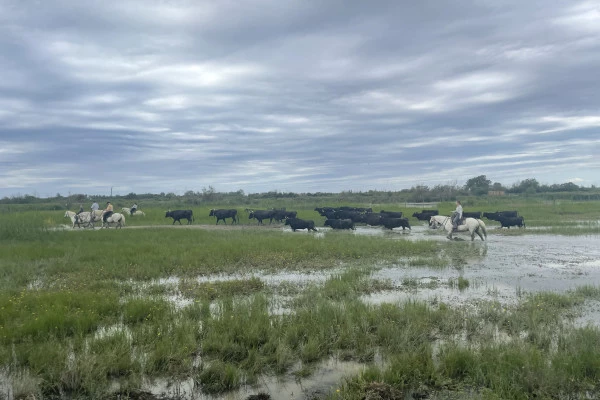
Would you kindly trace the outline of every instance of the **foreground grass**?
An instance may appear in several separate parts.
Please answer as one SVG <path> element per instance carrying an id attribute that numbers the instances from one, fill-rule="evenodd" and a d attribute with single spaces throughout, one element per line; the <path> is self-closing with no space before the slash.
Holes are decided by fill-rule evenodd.
<path id="1" fill-rule="evenodd" d="M 366 306 L 360 299 L 361 294 L 389 288 L 387 283 L 371 279 L 371 271 L 383 264 L 444 267 L 462 265 L 469 256 L 477 257 L 477 246 L 459 246 L 455 243 L 415 242 L 343 234 L 307 235 L 255 228 L 231 231 L 152 229 L 70 232 L 51 231 L 53 221 L 41 215 L 32 222 L 14 217 L 4 218 L 0 227 L 0 364 L 7 372 L 15 396 L 47 398 L 111 398 L 110 388 L 118 387 L 123 394 L 139 391 L 145 378 L 193 379 L 204 392 L 222 392 L 256 382 L 262 374 L 293 373 L 300 377 L 311 373 L 319 361 L 332 357 L 363 362 L 372 365 L 363 375 L 347 383 L 335 397 L 363 398 L 374 382 L 382 382 L 398 393 L 473 392 L 478 395 L 502 399 L 579 397 L 596 392 L 600 374 L 600 339 L 597 328 L 574 328 L 564 321 L 583 301 L 600 299 L 600 289 L 590 286 L 565 294 L 544 293 L 524 298 L 518 306 L 508 309 L 494 303 L 481 303 L 474 313 L 447 305 L 412 302 Z M 327 270 L 333 275 L 323 283 L 274 291 L 260 277 L 260 272 Z M 236 278 L 209 283 L 196 280 L 200 277 L 220 275 Z M 277 301 L 281 294 L 290 297 L 283 308 Z M 468 280 L 457 281 L 457 290 L 467 288 Z M 383 366 L 374 364 L 378 354 L 386 360 Z M 183 296 L 185 302 L 173 302 L 168 296 Z M 160 283 L 176 276 L 175 284 Z"/>
<path id="2" fill-rule="evenodd" d="M 372 366 L 359 376 L 348 380 L 336 393 L 329 395 L 330 399 L 403 398 L 407 394 L 415 397 L 485 399 L 555 399 L 560 398 L 579 399 L 596 398 L 600 393 L 598 382 L 600 374 L 600 330 L 594 327 L 573 328 L 562 319 L 564 315 L 587 298 L 599 299 L 598 288 L 585 287 L 563 295 L 544 293 L 529 296 L 516 308 L 508 310 L 496 304 L 484 304 L 475 315 L 463 316 L 464 325 L 455 332 L 463 331 L 466 338 L 454 339 L 443 338 L 440 347 L 425 343 L 404 352 L 394 353 L 385 367 Z M 372 397 L 384 394 L 389 397 Z"/>
<path id="3" fill-rule="evenodd" d="M 600 374 L 600 330 L 591 327 L 575 328 L 565 322 L 565 316 L 588 299 L 600 300 L 600 288 L 585 287 L 567 294 L 541 293 L 526 297 L 516 307 L 504 308 L 493 302 L 482 303 L 474 314 L 442 304 L 433 305 L 410 301 L 398 304 L 367 305 L 358 299 L 369 285 L 369 268 L 354 268 L 333 276 L 321 285 L 311 285 L 299 294 L 286 313 L 273 314 L 271 297 L 258 289 L 256 280 L 245 285 L 240 282 L 231 285 L 251 288 L 246 295 L 232 296 L 226 291 L 212 299 L 199 299 L 180 309 L 160 297 L 129 297 L 120 305 L 110 301 L 105 314 L 96 316 L 101 325 L 72 326 L 70 331 L 43 331 L 43 327 L 14 337 L 2 348 L 1 359 L 22 395 L 42 395 L 46 397 L 97 398 L 108 397 L 107 388 L 118 381 L 121 390 L 132 393 L 140 389 L 142 378 L 167 376 L 174 380 L 192 378 L 207 394 L 235 389 L 242 385 L 256 383 L 262 374 L 281 374 L 292 371 L 301 376 L 309 375 L 319 361 L 332 357 L 363 362 L 371 366 L 360 376 L 347 382 L 332 398 L 362 399 L 374 383 L 384 383 L 398 393 L 426 396 L 432 393 L 472 391 L 496 399 L 560 398 L 585 398 L 585 393 L 597 393 Z M 62 313 L 88 306 L 80 302 L 62 306 Z M 373 363 L 377 353 L 384 357 L 384 365 Z M 109 318 L 112 312 L 119 318 Z"/>

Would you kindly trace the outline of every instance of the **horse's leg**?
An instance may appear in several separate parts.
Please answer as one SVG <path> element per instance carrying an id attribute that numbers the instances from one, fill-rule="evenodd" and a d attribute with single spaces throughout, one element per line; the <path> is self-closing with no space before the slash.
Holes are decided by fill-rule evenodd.
<path id="1" fill-rule="evenodd" d="M 485 232 L 484 228 L 480 225 L 478 223 L 478 227 L 477 232 L 482 241 L 485 241 L 484 236 L 483 238 L 482 232 L 485 233 Z M 487 238 L 487 235 L 486 236 Z"/>

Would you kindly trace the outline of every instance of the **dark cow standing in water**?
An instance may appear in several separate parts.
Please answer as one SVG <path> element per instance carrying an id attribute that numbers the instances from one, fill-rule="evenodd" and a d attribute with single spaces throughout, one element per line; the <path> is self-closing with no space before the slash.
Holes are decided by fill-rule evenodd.
<path id="1" fill-rule="evenodd" d="M 213 216 L 216 217 L 216 224 L 218 224 L 219 220 L 223 220 L 226 225 L 226 218 L 232 218 L 232 224 L 238 222 L 237 214 L 237 210 L 235 209 L 211 209 L 209 215 L 209 216 Z"/>
<path id="2" fill-rule="evenodd" d="M 328 219 L 324 222 L 324 226 L 329 226 L 333 229 L 350 229 L 355 230 L 354 223 L 352 219 Z"/>
<path id="3" fill-rule="evenodd" d="M 298 229 L 307 229 L 307 231 L 311 231 L 311 230 L 316 232 L 315 224 L 313 220 L 305 220 L 298 218 L 287 218 L 285 221 L 285 225 L 289 225 L 292 229 L 294 232 Z"/>
<path id="4" fill-rule="evenodd" d="M 165 218 L 169 217 L 173 218 L 173 223 L 174 225 L 176 221 L 181 224 L 181 219 L 186 219 L 188 220 L 188 224 L 192 224 L 193 218 L 193 214 L 192 210 L 176 210 L 170 211 L 170 210 L 166 212 Z"/>
<path id="5" fill-rule="evenodd" d="M 382 214 L 378 213 L 367 213 L 362 216 L 362 218 L 360 222 L 362 222 L 370 226 L 377 226 L 381 225 L 381 221 L 383 217 Z"/>
<path id="6" fill-rule="evenodd" d="M 497 221 L 501 223 L 501 228 L 506 227 L 507 227 L 509 230 L 511 226 L 516 226 L 520 228 L 525 226 L 524 218 L 522 216 L 520 217 L 505 217 L 501 216 L 499 217 L 498 217 Z"/>
<path id="7" fill-rule="evenodd" d="M 394 212 L 381 210 L 380 213 L 381 216 L 385 218 L 402 218 L 403 214 L 402 212 Z"/>
<path id="8" fill-rule="evenodd" d="M 439 215 L 439 211 L 437 210 L 423 210 L 420 212 L 416 212 L 411 215 L 421 221 L 429 221 L 432 215 Z"/>
<path id="9" fill-rule="evenodd" d="M 474 211 L 476 212 L 463 212 L 463 218 L 470 218 L 481 219 L 481 215 L 482 213 L 478 211 Z"/>
<path id="10" fill-rule="evenodd" d="M 518 217 L 518 212 L 516 211 L 499 211 L 495 212 L 485 212 L 483 213 L 483 217 L 487 218 L 487 219 L 499 221 L 500 216 L 501 217 Z"/>
<path id="11" fill-rule="evenodd" d="M 408 218 L 388 218 L 384 217 L 382 218 L 381 219 L 381 224 L 386 228 L 391 230 L 391 229 L 399 227 L 402 227 L 403 231 L 407 228 L 411 230 L 410 224 L 409 223 Z"/>

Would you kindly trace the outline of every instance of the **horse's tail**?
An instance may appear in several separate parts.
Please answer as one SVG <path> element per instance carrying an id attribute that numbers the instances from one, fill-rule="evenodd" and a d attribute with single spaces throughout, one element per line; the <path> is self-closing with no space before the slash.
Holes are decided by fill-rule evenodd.
<path id="1" fill-rule="evenodd" d="M 125 215 L 123 214 L 121 214 L 121 218 L 119 222 L 121 226 L 125 226 Z"/>
<path id="2" fill-rule="evenodd" d="M 483 233 L 485 238 L 487 239 L 487 233 L 485 224 L 481 219 L 477 219 L 478 223 L 479 223 L 479 227 L 480 227 Z"/>

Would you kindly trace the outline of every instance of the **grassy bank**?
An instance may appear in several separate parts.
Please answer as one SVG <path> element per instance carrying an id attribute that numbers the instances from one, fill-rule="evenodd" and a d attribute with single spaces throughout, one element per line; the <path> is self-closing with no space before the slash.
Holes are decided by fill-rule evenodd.
<path id="1" fill-rule="evenodd" d="M 535 230 L 511 228 L 510 231 L 520 231 L 520 234 L 600 234 L 600 201 L 577 202 L 567 201 L 545 201 L 533 198 L 508 197 L 506 198 L 468 198 L 464 203 L 464 211 L 492 212 L 502 210 L 515 210 L 524 217 L 527 227 L 544 228 Z M 248 219 L 248 214 L 245 210 L 247 206 L 239 206 L 212 204 L 204 206 L 182 204 L 171 208 L 192 209 L 194 214 L 194 224 L 215 224 L 215 217 L 209 217 L 210 208 L 233 208 L 238 209 L 239 225 L 256 226 L 258 221 Z M 314 211 L 314 207 L 326 205 L 343 205 L 341 204 L 308 204 L 304 201 L 295 202 L 288 198 L 285 202 L 279 203 L 271 201 L 256 206 L 255 209 L 267 209 L 273 207 L 285 207 L 289 210 L 298 211 L 298 218 L 313 219 L 317 226 L 323 226 L 324 218 Z M 153 206 L 148 207 L 140 206 L 147 216 L 126 216 L 128 226 L 151 225 L 172 225 L 172 218 L 165 218 L 165 208 Z M 42 218 L 50 227 L 70 223 L 64 216 L 64 211 L 14 211 L 1 213 L 3 218 L 18 215 L 20 219 Z M 412 225 L 425 224 L 412 216 L 413 212 L 418 212 L 421 208 L 407 207 L 402 202 L 396 203 L 376 203 L 350 204 L 359 207 L 372 207 L 375 213 L 383 209 L 390 211 L 402 211 Z M 437 205 L 441 215 L 449 215 L 455 207 L 454 202 L 442 202 Z M 501 226 L 498 222 L 483 219 L 491 229 Z M 232 221 L 228 218 L 228 224 Z"/>

